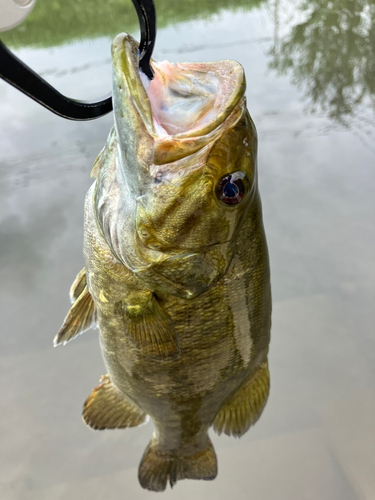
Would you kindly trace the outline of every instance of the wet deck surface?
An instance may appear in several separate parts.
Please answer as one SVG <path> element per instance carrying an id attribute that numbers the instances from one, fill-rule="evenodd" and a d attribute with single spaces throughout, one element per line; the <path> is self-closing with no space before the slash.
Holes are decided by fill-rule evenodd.
<path id="1" fill-rule="evenodd" d="M 275 44 L 280 48 L 291 29 L 305 19 L 297 10 L 290 23 L 279 29 L 291 6 L 286 1 L 277 12 L 273 3 L 246 12 L 223 11 L 206 22 L 191 21 L 159 30 L 155 58 L 191 61 L 235 58 L 244 66 L 248 84 L 248 107 L 259 132 L 259 173 L 265 225 L 270 250 L 274 307 L 270 357 L 271 395 L 262 419 L 240 440 L 212 435 L 219 462 L 219 477 L 213 482 L 183 481 L 163 497 L 180 499 L 345 500 L 375 499 L 375 195 L 375 116 L 369 104 L 374 95 L 369 92 L 342 124 L 330 104 L 312 114 L 307 94 L 316 75 L 312 73 L 297 87 L 290 71 L 282 77 L 269 67 L 273 57 L 270 51 Z M 137 480 L 137 465 L 152 433 L 152 425 L 122 431 L 95 433 L 81 423 L 81 406 L 104 371 L 96 331 L 89 331 L 64 347 L 52 348 L 52 341 L 69 307 L 68 290 L 73 279 L 83 265 L 82 248 L 83 202 L 93 162 L 105 141 L 113 120 L 111 115 L 89 123 L 68 122 L 54 116 L 0 81 L 0 190 L 1 204 L 0 299 L 1 329 L 0 496 L 1 500 L 130 499 L 154 498 L 154 494 L 141 490 Z M 109 38 L 76 43 L 54 49 L 20 50 L 22 57 L 63 91 L 75 97 L 92 97 L 106 93 L 110 84 Z"/>

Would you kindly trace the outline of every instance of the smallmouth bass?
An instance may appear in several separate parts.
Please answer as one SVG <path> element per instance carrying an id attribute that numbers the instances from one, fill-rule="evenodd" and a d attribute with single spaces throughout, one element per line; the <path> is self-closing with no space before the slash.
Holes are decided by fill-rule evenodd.
<path id="1" fill-rule="evenodd" d="M 92 429 L 110 429 L 132 427 L 142 424 L 149 415 L 156 429 L 138 467 L 141 487 L 155 491 L 164 491 L 168 481 L 172 487 L 179 479 L 214 479 L 217 474 L 217 459 L 207 432 L 211 426 L 219 434 L 241 436 L 259 419 L 267 400 L 269 389 L 268 354 L 271 320 L 271 297 L 269 263 L 257 182 L 257 139 L 255 127 L 246 108 L 244 71 L 238 63 L 228 60 L 209 63 L 153 63 L 155 78 L 151 82 L 138 71 L 137 42 L 130 36 L 122 33 L 112 44 L 113 76 L 114 126 L 103 149 L 95 162 L 92 175 L 96 180 L 88 192 L 85 203 L 84 242 L 85 267 L 78 275 L 69 293 L 73 304 L 55 340 L 55 345 L 64 344 L 96 323 L 99 327 L 101 348 L 107 371 L 84 404 L 83 419 Z"/>

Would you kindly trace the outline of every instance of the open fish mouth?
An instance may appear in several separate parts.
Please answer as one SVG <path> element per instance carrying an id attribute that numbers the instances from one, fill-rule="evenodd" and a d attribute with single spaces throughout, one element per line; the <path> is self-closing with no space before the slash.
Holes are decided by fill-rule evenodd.
<path id="1" fill-rule="evenodd" d="M 112 46 L 113 74 L 113 95 L 116 145 L 113 154 L 116 181 L 119 191 L 119 200 L 102 207 L 100 193 L 105 191 L 106 176 L 102 175 L 101 188 L 97 192 L 99 211 L 98 219 L 113 246 L 113 251 L 137 277 L 155 287 L 181 296 L 198 294 L 221 278 L 231 261 L 232 245 L 248 209 L 253 185 L 256 160 L 256 132 L 246 108 L 244 94 L 246 86 L 243 67 L 233 60 L 192 63 L 151 62 L 156 77 L 150 81 L 139 69 L 138 43 L 129 35 L 120 33 L 115 39 Z M 240 172 L 243 179 L 243 202 L 236 205 L 224 205 L 219 196 L 224 181 Z M 111 214 L 109 208 L 115 209 L 116 216 Z"/>
<path id="2" fill-rule="evenodd" d="M 130 35 L 120 34 L 115 39 L 112 46 L 112 55 L 116 84 L 127 87 L 126 95 L 132 97 L 148 130 L 156 140 L 173 136 L 177 139 L 202 136 L 210 133 L 223 123 L 233 110 L 244 94 L 245 88 L 245 80 L 242 66 L 238 63 L 231 60 L 203 63 L 173 63 L 166 61 L 160 62 L 150 61 L 156 75 L 152 81 L 138 69 L 138 44 Z"/>
<path id="3" fill-rule="evenodd" d="M 215 72 L 202 68 L 202 64 L 189 65 L 188 69 L 184 64 L 178 64 L 164 61 L 159 63 L 153 61 L 152 66 L 155 72 L 155 77 L 151 82 L 142 72 L 140 75 L 148 96 L 153 114 L 154 126 L 156 133 L 161 136 L 183 134 L 193 130 L 197 131 L 215 119 L 220 112 L 225 98 L 225 83 Z"/>

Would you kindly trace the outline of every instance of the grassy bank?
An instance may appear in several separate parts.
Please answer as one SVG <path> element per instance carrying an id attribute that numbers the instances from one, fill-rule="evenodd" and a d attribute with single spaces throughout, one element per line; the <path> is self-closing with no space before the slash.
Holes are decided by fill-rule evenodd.
<path id="1" fill-rule="evenodd" d="M 114 37 L 118 32 L 138 30 L 138 22 L 134 7 L 130 0 L 38 0 L 34 10 L 26 21 L 12 30 L 1 34 L 2 41 L 11 47 L 23 47 L 27 46 L 42 47 L 57 46 L 65 42 L 79 39 L 94 38 L 101 36 L 109 36 Z M 206 18 L 224 8 L 249 10 L 261 4 L 265 0 L 155 0 L 158 22 L 158 28 L 174 23 L 196 18 Z"/>

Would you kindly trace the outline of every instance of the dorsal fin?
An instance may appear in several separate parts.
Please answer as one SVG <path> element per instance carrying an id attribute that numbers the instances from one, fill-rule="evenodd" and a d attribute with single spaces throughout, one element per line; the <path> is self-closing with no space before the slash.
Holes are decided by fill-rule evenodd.
<path id="1" fill-rule="evenodd" d="M 95 304 L 86 286 L 85 286 L 82 292 L 70 309 L 64 321 L 62 326 L 54 339 L 54 345 L 55 347 L 61 343 L 65 345 L 68 342 L 91 327 L 92 327 L 96 320 Z"/>
<path id="2" fill-rule="evenodd" d="M 111 153 L 116 146 L 117 141 L 116 140 L 116 134 L 115 129 L 116 128 L 112 127 L 109 133 L 106 144 L 100 152 L 94 162 L 92 170 L 89 178 L 98 178 L 99 173 L 104 166 L 109 153 Z"/>
<path id="3" fill-rule="evenodd" d="M 71 286 L 69 295 L 70 297 L 71 302 L 74 303 L 79 297 L 83 291 L 86 286 L 87 281 L 86 280 L 86 272 L 84 267 L 77 275 L 72 285 Z"/>

